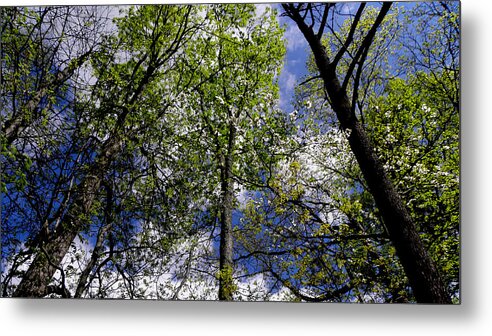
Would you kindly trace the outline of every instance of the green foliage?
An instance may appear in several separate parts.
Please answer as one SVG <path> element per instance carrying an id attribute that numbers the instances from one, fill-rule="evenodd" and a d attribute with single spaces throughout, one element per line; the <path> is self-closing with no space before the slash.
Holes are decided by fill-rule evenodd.
<path id="1" fill-rule="evenodd" d="M 386 95 L 374 100 L 373 107 L 367 115 L 368 128 L 381 160 L 385 163 L 387 169 L 417 224 L 423 239 L 446 280 L 456 290 L 459 274 L 459 162 L 459 113 L 448 98 L 438 91 L 431 89 L 437 81 L 445 80 L 445 75 L 438 77 L 419 73 L 405 81 L 398 79 L 391 81 L 386 90 Z"/>
<path id="2" fill-rule="evenodd" d="M 259 16 L 255 5 L 224 4 L 196 6 L 128 6 L 114 22 L 116 29 L 86 41 L 97 41 L 86 69 L 95 79 L 83 85 L 74 80 L 47 87 L 41 103 L 34 104 L 33 95 L 42 84 L 52 84 L 60 64 L 49 63 L 57 58 L 41 35 L 28 33 L 39 30 L 45 12 L 32 9 L 2 9 L 2 43 L 4 47 L 1 122 L 9 121 L 21 114 L 26 140 L 13 139 L 13 146 L 1 134 L 1 156 L 9 175 L 2 170 L 1 189 L 10 196 L 2 212 L 2 242 L 9 242 L 7 261 L 12 268 L 10 280 L 18 276 L 24 262 L 37 252 L 42 239 L 53 240 L 58 232 L 75 229 L 82 244 L 98 240 L 102 248 L 91 256 L 76 252 L 74 243 L 67 255 L 72 264 L 64 268 L 71 287 L 88 264 L 88 285 L 83 295 L 90 297 L 174 298 L 193 297 L 193 286 L 206 284 L 215 290 L 219 280 L 228 297 L 241 298 L 251 265 L 275 284 L 291 290 L 285 297 L 294 300 L 405 302 L 413 298 L 378 211 L 348 145 L 347 133 L 339 131 L 319 79 L 310 80 L 297 90 L 296 111 L 289 115 L 278 108 L 279 90 L 277 82 L 286 51 L 276 12 L 269 9 Z M 358 89 L 356 115 L 367 130 L 377 154 L 411 214 L 426 245 L 453 293 L 459 293 L 459 136 L 457 44 L 458 15 L 452 10 L 437 17 L 436 7 L 420 5 L 413 10 L 424 15 L 413 30 L 426 36 L 419 48 L 420 65 L 399 51 L 413 45 L 403 32 L 412 24 L 398 7 L 386 17 L 369 50 Z M 233 226 L 234 258 L 247 258 L 248 268 L 239 262 L 217 272 L 216 228 L 223 206 L 226 183 L 233 191 L 233 209 L 240 220 Z M 342 81 L 357 48 L 377 15 L 376 6 L 367 6 L 354 34 L 354 40 L 336 68 Z M 332 60 L 350 32 L 353 16 L 324 31 L 323 41 Z M 62 65 L 75 69 L 81 67 L 71 55 Z M 308 61 L 309 78 L 317 74 L 313 58 Z M 97 22 L 81 21 L 80 30 L 97 27 Z M 354 75 L 348 79 L 348 95 L 353 96 Z M 448 32 L 450 44 L 445 44 L 438 29 Z M 226 161 L 231 163 L 231 177 L 225 174 Z M 47 225 L 46 238 L 37 234 Z M 433 17 L 428 28 L 424 24 L 427 16 Z M 27 235 L 27 244 L 15 239 Z M 174 272 L 172 280 L 161 276 Z"/>
<path id="3" fill-rule="evenodd" d="M 217 271 L 216 276 L 219 281 L 221 281 L 223 287 L 224 297 L 231 297 L 231 299 L 236 291 L 237 291 L 238 287 L 234 282 L 233 277 L 234 272 L 233 267 L 229 266 L 227 267 L 220 269 L 222 270 Z"/>
<path id="4" fill-rule="evenodd" d="M 300 291 L 308 291 L 313 298 L 320 297 L 346 285 L 351 289 L 330 299 L 343 300 L 404 302 L 412 299 L 402 268 L 388 239 L 384 224 L 362 177 L 357 164 L 351 155 L 344 134 L 332 127 L 337 125 L 327 106 L 326 97 L 321 80 L 313 78 L 318 73 L 313 58 L 309 59 L 307 80 L 297 91 L 297 109 L 309 118 L 300 118 L 314 122 L 300 126 L 306 139 L 306 145 L 290 160 L 285 160 L 269 183 L 271 193 L 250 204 L 243 220 L 246 234 L 241 241 L 246 250 L 254 251 L 266 246 L 279 254 L 278 260 L 258 257 L 266 269 L 272 271 L 277 279 Z M 404 64 L 404 58 L 399 59 L 401 47 L 413 39 L 402 33 L 410 22 L 405 20 L 406 10 L 396 9 L 385 18 L 368 53 L 359 84 L 355 111 L 370 137 L 378 156 L 418 225 L 418 230 L 453 295 L 459 295 L 459 116 L 456 103 L 458 98 L 456 68 L 444 70 L 433 68 L 431 73 L 410 69 L 405 77 L 399 78 L 398 68 Z M 377 14 L 376 7 L 368 7 L 364 12 L 355 31 L 354 40 L 336 68 L 343 82 L 353 56 Z M 323 39 L 329 58 L 333 60 L 350 30 L 354 18 L 349 18 L 335 30 L 326 32 Z M 452 14 L 447 13 L 436 24 L 448 28 Z M 355 76 L 348 78 L 348 96 L 353 97 Z M 450 55 L 448 50 L 440 43 L 433 55 Z M 428 27 L 433 32 L 430 36 L 422 29 L 418 32 L 436 41 L 440 33 Z"/>

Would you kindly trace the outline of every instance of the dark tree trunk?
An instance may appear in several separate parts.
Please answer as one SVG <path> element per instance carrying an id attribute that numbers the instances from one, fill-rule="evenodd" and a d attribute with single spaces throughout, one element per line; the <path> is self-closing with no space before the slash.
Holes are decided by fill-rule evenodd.
<path id="1" fill-rule="evenodd" d="M 78 186 L 75 193 L 75 197 L 70 208 L 58 227 L 46 238 L 39 245 L 41 250 L 36 255 L 32 263 L 13 294 L 14 297 L 42 297 L 48 293 L 48 285 L 57 269 L 61 269 L 60 264 L 74 239 L 90 222 L 83 217 L 89 213 L 103 180 L 103 176 L 110 166 L 116 155 L 121 149 L 124 143 L 124 138 L 131 135 L 125 134 L 124 125 L 128 115 L 132 112 L 128 106 L 134 106 L 141 97 L 144 90 L 154 77 L 157 71 L 177 53 L 181 44 L 184 40 L 185 36 L 191 32 L 188 28 L 188 17 L 192 7 L 187 6 L 181 23 L 174 39 L 167 49 L 161 51 L 155 49 L 157 45 L 157 40 L 152 40 L 151 50 L 140 58 L 136 64 L 133 73 L 149 58 L 149 63 L 141 79 L 126 88 L 125 97 L 121 99 L 124 103 L 118 108 L 122 110 L 117 119 L 115 127 L 109 137 L 104 143 L 94 163 L 89 169 L 84 179 Z M 79 67 L 91 53 L 89 52 L 80 57 L 72 66 Z M 74 70 L 69 67 L 67 74 L 61 73 L 56 77 L 62 80 Z M 19 132 L 19 128 L 15 125 L 10 132 L 13 136 Z M 161 113 L 170 105 L 165 103 Z M 160 34 L 156 34 L 155 38 L 159 38 Z"/>
<path id="2" fill-rule="evenodd" d="M 89 214 L 94 200 L 100 187 L 102 176 L 108 169 L 112 158 L 120 149 L 122 144 L 118 137 L 114 136 L 113 138 L 107 140 L 103 149 L 84 179 L 77 188 L 76 196 L 68 212 L 61 222 L 54 230 L 51 235 L 39 243 L 40 250 L 36 255 L 33 261 L 14 292 L 12 297 L 42 297 L 47 295 L 48 286 L 57 269 L 62 269 L 60 265 L 63 259 L 77 235 L 84 227 L 87 223 L 86 215 Z"/>
<path id="3" fill-rule="evenodd" d="M 350 134 L 348 138 L 351 149 L 355 156 L 372 195 L 380 212 L 387 230 L 408 278 L 416 299 L 420 303 L 451 303 L 451 299 L 439 274 L 436 266 L 426 249 L 419 235 L 415 224 L 380 162 L 374 152 L 368 136 L 353 112 L 351 103 L 336 74 L 336 65 L 331 65 L 323 45 L 312 29 L 305 22 L 297 8 L 288 3 L 284 7 L 288 14 L 296 23 L 309 44 L 312 51 L 326 91 L 331 101 L 331 107 L 335 112 L 343 130 Z M 384 3 L 381 12 L 383 17 L 390 7 L 392 3 Z M 373 34 L 377 27 L 375 26 Z"/>
<path id="4" fill-rule="evenodd" d="M 112 187 L 108 184 L 102 183 L 106 185 L 107 194 L 106 197 L 106 206 L 104 212 L 105 224 L 99 229 L 95 246 L 91 255 L 91 258 L 88 264 L 82 272 L 79 279 L 74 297 L 75 298 L 81 298 L 88 285 L 91 281 L 89 276 L 95 267 L 100 256 L 104 249 L 104 241 L 106 237 L 108 232 L 111 228 L 113 223 L 113 218 L 112 214 L 113 210 L 113 191 Z M 98 266 L 101 267 L 104 262 Z"/>
<path id="5" fill-rule="evenodd" d="M 67 252 L 77 233 L 72 230 L 68 230 L 60 229 L 55 238 L 45 243 L 40 244 L 42 251 L 37 253 L 32 263 L 14 292 L 12 297 L 42 297 L 48 294 L 48 286 L 61 261 Z"/>
<path id="6" fill-rule="evenodd" d="M 81 205 L 72 207 L 67 215 L 52 235 L 49 240 L 40 242 L 40 250 L 36 255 L 32 263 L 14 292 L 12 297 L 44 297 L 47 293 L 47 288 L 56 270 L 60 268 L 61 262 L 68 251 L 72 242 L 84 224 L 83 215 L 88 213 L 94 199 L 94 191 L 99 189 L 100 180 L 96 177 L 90 177 L 85 179 L 84 184 L 87 188 L 84 193 L 80 193 L 78 197 L 73 201 Z"/>
<path id="7" fill-rule="evenodd" d="M 234 289 L 232 276 L 233 268 L 233 248 L 232 225 L 232 215 L 234 194 L 232 176 L 232 165 L 234 145 L 236 130 L 235 126 L 231 122 L 229 129 L 228 147 L 223 161 L 223 165 L 221 171 L 221 185 L 222 199 L 220 217 L 220 228 L 221 226 L 220 241 L 219 280 L 219 300 L 231 301 Z"/>

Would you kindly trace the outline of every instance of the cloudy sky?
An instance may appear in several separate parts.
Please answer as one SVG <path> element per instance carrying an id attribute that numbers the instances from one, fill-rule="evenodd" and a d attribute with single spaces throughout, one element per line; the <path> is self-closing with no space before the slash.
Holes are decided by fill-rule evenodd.
<path id="1" fill-rule="evenodd" d="M 284 63 L 284 67 L 279 79 L 280 91 L 280 107 L 287 112 L 290 113 L 292 108 L 290 103 L 293 96 L 295 86 L 306 73 L 306 64 L 308 52 L 308 45 L 298 27 L 288 18 L 279 16 L 280 25 L 285 25 L 285 30 L 284 37 L 286 41 L 287 50 Z M 279 5 L 273 5 L 278 8 L 278 13 L 282 13 L 282 10 Z"/>

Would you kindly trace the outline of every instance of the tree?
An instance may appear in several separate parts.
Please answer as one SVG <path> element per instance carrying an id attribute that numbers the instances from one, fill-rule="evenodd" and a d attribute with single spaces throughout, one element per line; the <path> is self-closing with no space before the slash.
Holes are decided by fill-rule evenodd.
<path id="1" fill-rule="evenodd" d="M 384 98 L 375 99 L 374 105 L 367 113 L 367 126 L 373 142 L 378 150 L 378 154 L 385 163 L 387 171 L 411 214 L 418 224 L 417 229 L 425 245 L 438 268 L 450 293 L 455 297 L 459 290 L 459 136 L 459 115 L 453 103 L 436 90 L 428 89 L 430 83 L 445 80 L 441 78 L 435 81 L 434 76 L 420 72 L 406 81 L 396 79 L 389 82 Z M 378 110 L 385 113 L 376 112 L 376 105 Z"/>
<path id="2" fill-rule="evenodd" d="M 28 259 L 34 245 L 43 238 L 48 226 L 57 221 L 56 214 L 62 213 L 75 175 L 64 176 L 66 167 L 74 161 L 84 160 L 85 148 L 75 141 L 71 143 L 65 142 L 74 131 L 64 121 L 77 122 L 77 117 L 68 112 L 72 107 L 69 97 L 83 84 L 76 81 L 90 55 L 100 46 L 99 34 L 105 27 L 107 7 L 98 12 L 92 7 L 77 8 L 59 7 L 30 8 L 2 8 L 2 110 L 1 114 L 2 130 L 0 137 L 2 148 L 2 173 L 0 184 L 10 203 L 2 203 L 2 232 L 10 232 L 2 236 L 3 256 L 13 256 L 23 248 L 19 238 L 29 234 L 31 248 L 16 255 L 16 261 Z M 35 188 L 43 184 L 52 190 L 48 193 Z M 3 286 L 3 295 L 8 290 L 8 286 Z M 48 162 L 52 163 L 51 167 L 46 166 Z M 11 279 L 11 273 L 5 279 Z"/>
<path id="3" fill-rule="evenodd" d="M 427 251 L 418 233 L 416 225 L 402 201 L 400 196 L 388 176 L 380 160 L 375 153 L 369 137 L 364 127 L 356 116 L 354 102 L 357 94 L 363 67 L 370 47 L 378 28 L 391 7 L 391 3 L 384 3 L 372 26 L 365 36 L 354 55 L 342 84 L 339 80 L 336 71 L 340 56 L 330 60 L 321 41 L 327 18 L 332 5 L 328 4 L 314 10 L 312 4 L 301 5 L 287 4 L 283 5 L 286 14 L 295 22 L 306 39 L 312 51 L 331 106 L 335 113 L 343 131 L 347 132 L 351 149 L 355 156 L 370 191 L 382 216 L 386 228 L 412 287 L 417 302 L 450 303 L 450 299 L 441 277 L 434 262 Z M 344 44 L 337 54 L 342 56 L 353 41 L 350 32 Z M 360 16 L 366 4 L 361 4 L 357 15 L 353 22 L 351 32 L 355 31 Z M 347 96 L 347 86 L 355 70 L 355 77 L 353 81 L 352 100 Z M 317 33 L 313 30 L 316 21 L 319 25 Z M 307 23 L 306 17 L 310 17 L 311 25 Z"/>
<path id="4" fill-rule="evenodd" d="M 260 16 L 255 16 L 255 5 L 224 5 L 211 7 L 208 12 L 211 26 L 218 27 L 212 32 L 205 32 L 205 42 L 197 52 L 196 45 L 192 45 L 197 57 L 188 59 L 191 68 L 197 69 L 194 80 L 204 84 L 196 89 L 197 95 L 193 97 L 195 107 L 183 122 L 201 125 L 204 134 L 191 133 L 193 137 L 200 139 L 199 143 L 189 138 L 187 142 L 194 143 L 202 149 L 202 160 L 209 164 L 202 169 L 217 172 L 215 176 L 210 174 L 208 183 L 215 182 L 218 193 L 217 199 L 211 198 L 210 212 L 215 213 L 220 227 L 220 243 L 218 278 L 219 279 L 219 300 L 232 300 L 236 286 L 233 280 L 234 267 L 233 258 L 233 212 L 236 206 L 236 185 L 243 184 L 248 180 L 257 180 L 261 173 L 253 157 L 267 146 L 259 144 L 259 135 L 269 131 L 278 133 L 281 117 L 275 118 L 279 111 L 272 108 L 272 103 L 278 93 L 275 81 L 283 57 L 284 49 L 281 39 L 281 31 L 276 20 L 274 12 L 267 12 Z"/>
<path id="5" fill-rule="evenodd" d="M 45 240 L 40 242 L 39 250 L 13 295 L 18 296 L 45 296 L 52 277 L 76 236 L 86 226 L 93 211 L 97 192 L 103 183 L 105 175 L 117 155 L 123 148 L 132 130 L 127 127 L 129 119 L 141 112 L 146 97 L 152 99 L 152 85 L 157 77 L 166 75 L 166 70 L 181 44 L 196 27 L 188 22 L 193 7 L 146 7 L 136 12 L 130 11 L 129 19 L 120 21 L 120 36 L 114 43 L 134 47 L 137 41 L 132 25 L 147 24 L 148 21 L 138 22 L 138 19 L 153 16 L 153 26 L 149 33 L 149 39 L 143 40 L 144 46 L 148 48 L 126 63 L 120 63 L 114 58 L 118 57 L 115 50 L 106 50 L 96 54 L 93 63 L 98 79 L 94 92 L 94 101 L 99 102 L 95 112 L 105 119 L 103 124 L 107 129 L 106 137 L 102 139 L 94 159 L 87 167 L 84 175 L 75 189 L 71 206 Z M 106 62 L 113 58 L 112 66 L 108 67 Z M 166 112 L 166 104 L 158 113 Z M 127 88 L 121 91 L 122 86 Z"/>
<path id="6" fill-rule="evenodd" d="M 1 12 L 11 20 L 3 23 L 2 112 L 2 143 L 2 296 L 113 298 L 328 301 L 335 302 L 441 302 L 456 301 L 459 295 L 459 68 L 457 7 L 447 2 L 397 7 L 386 4 L 286 4 L 283 8 L 293 27 L 300 28 L 313 51 L 307 63 L 307 74 L 296 89 L 293 113 L 280 110 L 278 82 L 285 50 L 277 15 L 269 6 L 234 5 L 122 7 L 118 15 L 113 8 L 6 8 Z M 40 94 L 23 94 L 32 88 Z"/>

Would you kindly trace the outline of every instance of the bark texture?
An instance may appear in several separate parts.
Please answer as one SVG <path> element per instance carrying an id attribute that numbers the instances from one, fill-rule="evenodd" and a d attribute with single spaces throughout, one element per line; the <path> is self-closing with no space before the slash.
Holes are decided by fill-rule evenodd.
<path id="1" fill-rule="evenodd" d="M 221 183 L 222 199 L 220 219 L 221 232 L 220 236 L 219 283 L 219 300 L 231 301 L 234 289 L 232 276 L 233 270 L 233 248 L 232 225 L 232 216 L 234 193 L 232 175 L 232 166 L 234 143 L 236 129 L 232 122 L 229 126 L 229 136 L 227 150 L 224 159 L 222 170 Z"/>

